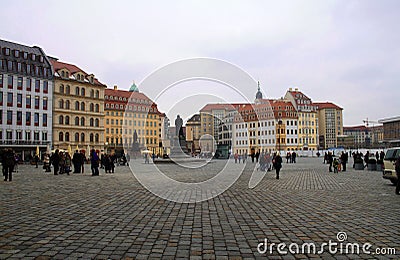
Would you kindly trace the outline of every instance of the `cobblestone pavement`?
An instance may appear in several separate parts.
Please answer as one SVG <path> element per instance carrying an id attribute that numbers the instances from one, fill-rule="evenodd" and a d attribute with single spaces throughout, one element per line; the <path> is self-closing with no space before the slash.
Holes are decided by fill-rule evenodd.
<path id="1" fill-rule="evenodd" d="M 286 259 L 309 258 L 400 258 L 400 196 L 394 194 L 394 188 L 389 181 L 382 179 L 380 172 L 350 170 L 337 174 L 329 173 L 320 158 L 298 158 L 298 164 L 284 164 L 280 180 L 276 180 L 273 172 L 269 172 L 255 188 L 249 189 L 248 184 L 254 165 L 248 164 L 237 182 L 224 193 L 210 200 L 187 204 L 171 202 L 155 196 L 144 188 L 131 173 L 128 167 L 118 166 L 114 174 L 102 174 L 97 177 L 89 176 L 89 167 L 84 174 L 61 175 L 55 176 L 29 166 L 19 166 L 19 173 L 15 173 L 12 182 L 0 182 L 0 259 L 11 258 L 56 258 L 141 259 L 152 258 L 175 259 L 241 259 L 264 258 Z M 368 242 L 373 245 L 370 251 L 380 248 L 396 248 L 396 255 L 379 256 L 372 254 L 347 255 L 338 253 L 332 254 L 327 250 L 319 254 L 279 254 L 276 249 L 271 253 L 260 254 L 257 250 L 257 245 L 267 239 L 269 243 L 314 243 L 318 246 L 331 240 L 338 243 L 337 232 L 347 232 L 347 242 L 363 244 Z M 190 171 L 171 166 L 164 166 L 170 177 L 190 182 L 195 181 L 197 177 L 202 180 L 213 176 L 205 170 Z M 224 161 L 218 161 L 213 164 L 218 168 Z"/>

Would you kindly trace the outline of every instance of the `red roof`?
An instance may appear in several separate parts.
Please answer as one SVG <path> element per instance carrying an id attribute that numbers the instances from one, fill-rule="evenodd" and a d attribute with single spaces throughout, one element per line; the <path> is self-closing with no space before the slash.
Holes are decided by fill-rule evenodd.
<path id="1" fill-rule="evenodd" d="M 51 57 L 50 62 L 52 63 L 54 71 L 53 71 L 54 73 L 62 69 L 66 69 L 72 74 L 79 72 L 83 73 L 85 76 L 86 77 L 90 75 L 91 74 L 88 74 L 84 71 L 75 65 L 63 62 L 57 61 L 59 60 L 53 59 Z M 96 78 L 94 78 L 94 83 L 98 85 L 104 85 L 104 86 L 106 85 L 102 83 Z"/>
<path id="2" fill-rule="evenodd" d="M 313 102 L 313 105 L 317 106 L 318 109 L 335 109 L 342 110 L 344 109 L 340 107 L 333 103 L 329 102 Z"/>

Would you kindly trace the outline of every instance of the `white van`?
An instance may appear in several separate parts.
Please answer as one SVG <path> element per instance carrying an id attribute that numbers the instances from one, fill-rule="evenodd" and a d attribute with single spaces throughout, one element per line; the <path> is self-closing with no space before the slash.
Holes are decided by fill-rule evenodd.
<path id="1" fill-rule="evenodd" d="M 397 175 L 395 169 L 395 164 L 398 157 L 399 159 L 400 153 L 400 147 L 397 147 L 393 148 L 389 148 L 386 153 L 384 159 L 384 164 L 383 177 L 384 179 L 388 179 L 394 184 L 396 184 L 398 180 Z"/>

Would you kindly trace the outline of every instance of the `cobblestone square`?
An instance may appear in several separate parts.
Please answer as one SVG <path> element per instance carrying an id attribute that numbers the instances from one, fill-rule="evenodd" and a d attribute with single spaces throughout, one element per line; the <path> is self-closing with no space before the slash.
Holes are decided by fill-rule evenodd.
<path id="1" fill-rule="evenodd" d="M 328 166 L 322 163 L 322 158 L 298 158 L 298 164 L 283 164 L 280 180 L 275 180 L 275 172 L 268 172 L 255 188 L 249 190 L 248 185 L 254 164 L 248 162 L 242 175 L 227 191 L 212 199 L 196 203 L 176 203 L 157 197 L 143 187 L 126 166 L 117 166 L 115 174 L 106 174 L 102 170 L 100 176 L 90 176 L 90 170 L 87 165 L 84 174 L 58 175 L 44 173 L 43 169 L 27 165 L 19 165 L 19 172 L 14 174 L 12 182 L 1 182 L 0 227 L 0 259 L 13 258 L 59 259 L 63 258 L 134 259 L 160 258 L 165 259 L 237 259 L 272 258 L 277 259 L 326 258 L 389 258 L 398 259 L 400 255 L 400 196 L 394 194 L 394 187 L 389 181 L 382 179 L 381 172 L 373 171 L 354 171 L 349 164 L 348 172 L 328 173 Z M 332 254 L 327 251 L 320 254 L 279 254 L 276 250 L 272 253 L 260 254 L 256 247 L 266 239 L 271 243 L 310 243 L 321 244 L 330 240 L 337 242 L 338 232 L 345 232 L 347 236 L 346 242 L 372 244 L 371 252 L 377 248 L 396 248 L 396 255 L 358 254 L 360 255 Z M 193 182 L 207 179 L 214 176 L 205 170 L 190 171 L 173 165 L 162 166 L 171 178 L 185 182 Z M 227 161 L 217 161 L 212 163 L 217 169 Z M 138 160 L 134 162 L 142 167 L 151 167 Z"/>

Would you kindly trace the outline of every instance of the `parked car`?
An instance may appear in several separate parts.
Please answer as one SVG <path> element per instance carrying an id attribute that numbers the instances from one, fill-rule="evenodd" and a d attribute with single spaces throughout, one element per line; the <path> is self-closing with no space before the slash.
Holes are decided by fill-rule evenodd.
<path id="1" fill-rule="evenodd" d="M 398 157 L 399 159 L 400 153 L 400 147 L 397 147 L 393 148 L 389 148 L 386 153 L 384 159 L 384 164 L 383 177 L 384 179 L 388 179 L 394 184 L 396 184 L 398 180 L 397 175 L 395 169 L 395 164 Z"/>

